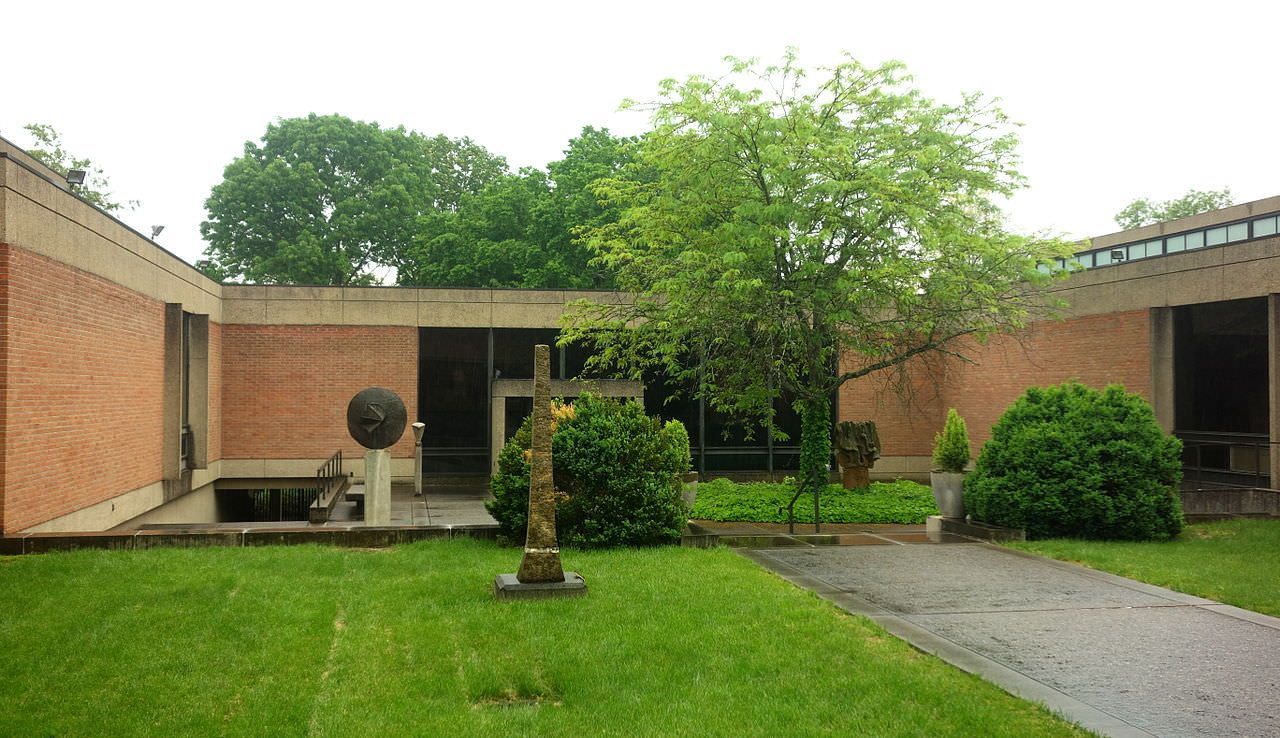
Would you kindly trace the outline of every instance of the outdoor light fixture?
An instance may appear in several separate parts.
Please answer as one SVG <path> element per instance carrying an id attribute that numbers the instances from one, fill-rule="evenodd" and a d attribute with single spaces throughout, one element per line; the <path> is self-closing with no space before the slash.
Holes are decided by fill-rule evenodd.
<path id="1" fill-rule="evenodd" d="M 83 184 L 86 178 L 86 171 L 79 169 L 71 169 L 66 174 L 65 178 L 68 184 L 75 185 L 79 185 Z"/>
<path id="2" fill-rule="evenodd" d="M 152 225 L 151 228 L 151 234 L 150 238 L 154 240 L 156 238 L 162 233 L 165 228 L 165 225 Z"/>
<path id="3" fill-rule="evenodd" d="M 1110 251 L 1111 260 L 1114 262 L 1121 261 L 1125 261 L 1127 258 L 1125 251 L 1120 249 Z"/>

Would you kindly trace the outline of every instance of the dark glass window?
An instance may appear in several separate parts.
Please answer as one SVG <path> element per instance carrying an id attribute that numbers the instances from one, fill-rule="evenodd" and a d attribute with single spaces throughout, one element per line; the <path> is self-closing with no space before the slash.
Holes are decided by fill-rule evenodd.
<path id="1" fill-rule="evenodd" d="M 424 328 L 420 330 L 419 395 L 419 417 L 426 425 L 423 442 L 427 471 L 434 473 L 485 472 L 488 468 L 489 393 L 487 373 L 488 355 L 488 329 Z"/>
<path id="2" fill-rule="evenodd" d="M 1230 433 L 1269 433 L 1268 355 L 1266 298 L 1247 299 L 1194 305 L 1175 308 L 1175 364 L 1176 424 L 1179 430 Z"/>
<path id="3" fill-rule="evenodd" d="M 554 329 L 522 329 L 500 328 L 493 330 L 494 342 L 494 366 L 495 378 L 510 379 L 532 379 L 534 375 L 533 366 L 533 347 L 538 344 L 545 344 L 552 347 L 551 370 L 553 378 L 560 378 L 559 363 L 559 350 L 554 346 L 559 332 Z"/>

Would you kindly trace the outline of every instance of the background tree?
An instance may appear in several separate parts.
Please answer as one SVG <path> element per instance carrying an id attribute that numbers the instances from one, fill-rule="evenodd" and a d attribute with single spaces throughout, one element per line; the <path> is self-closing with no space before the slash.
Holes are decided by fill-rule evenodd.
<path id="1" fill-rule="evenodd" d="M 563 288 L 608 288 L 613 285 L 610 273 L 592 261 L 592 254 L 576 234 L 617 218 L 615 209 L 601 204 L 591 188 L 596 180 L 617 175 L 629 160 L 628 147 L 632 140 L 611 135 L 608 130 L 588 126 L 570 142 L 563 159 L 549 164 L 546 172 L 531 167 L 493 181 L 483 190 L 463 197 L 456 211 L 439 211 L 425 216 L 414 244 L 399 267 L 403 283 L 432 286 Z"/>
<path id="2" fill-rule="evenodd" d="M 1135 200 L 1114 216 L 1115 221 L 1123 230 L 1127 230 L 1147 225 L 1190 216 L 1230 206 L 1235 203 L 1228 187 L 1220 191 L 1202 191 L 1191 189 L 1181 197 L 1161 202 L 1154 202 L 1146 198 Z"/>
<path id="3" fill-rule="evenodd" d="M 635 151 L 635 163 L 647 176 L 603 180 L 596 189 L 620 214 L 617 221 L 596 226 L 589 242 L 634 301 L 624 305 L 578 304 L 567 320 L 565 339 L 591 342 L 598 349 L 592 365 L 636 376 L 652 366 L 693 385 L 717 410 L 771 420 L 773 401 L 788 392 L 801 418 L 801 482 L 814 496 L 825 481 L 831 446 L 830 397 L 840 386 L 933 352 L 960 354 L 970 339 L 1021 327 L 1042 304 L 1037 287 L 1052 276 L 1037 273 L 1038 262 L 1071 252 L 1068 244 L 1007 234 L 994 200 L 1011 194 L 1022 182 L 1014 167 L 1015 139 L 998 108 L 975 94 L 953 105 L 937 104 L 912 89 L 900 63 L 870 69 L 851 59 L 827 69 L 813 85 L 789 52 L 781 65 L 763 68 L 731 58 L 731 75 L 717 81 L 699 76 L 662 83 L 660 100 L 651 106 L 654 127 Z"/>
<path id="4" fill-rule="evenodd" d="M 137 207 L 138 202 L 133 200 L 122 203 L 115 201 L 109 190 L 109 182 L 102 169 L 94 165 L 91 160 L 75 156 L 63 148 L 61 136 L 52 125 L 35 123 L 23 126 L 35 144 L 27 149 L 27 153 L 64 177 L 72 169 L 82 170 L 86 172 L 85 182 L 80 185 L 72 185 L 74 191 L 81 197 L 104 211 L 112 213 Z"/>
<path id="5" fill-rule="evenodd" d="M 412 243 L 421 217 L 455 209 L 462 198 L 505 174 L 506 162 L 468 139 L 429 137 L 400 128 L 388 129 L 336 115 L 284 119 L 269 125 L 260 145 L 246 141 L 244 155 L 230 163 L 206 203 L 209 218 L 200 227 L 209 246 L 198 266 L 216 280 L 333 285 L 363 284 L 377 281 L 376 269 L 399 263 Z"/>

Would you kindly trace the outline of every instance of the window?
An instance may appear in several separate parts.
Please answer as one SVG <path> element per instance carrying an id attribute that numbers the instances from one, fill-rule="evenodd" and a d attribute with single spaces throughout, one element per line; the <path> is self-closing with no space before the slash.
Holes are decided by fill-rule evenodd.
<path id="1" fill-rule="evenodd" d="M 1223 226 L 1207 230 L 1204 234 L 1205 244 L 1209 246 L 1219 245 L 1227 242 L 1227 227 Z"/>
<path id="2" fill-rule="evenodd" d="M 1248 223 L 1238 223 L 1227 226 L 1227 241 L 1232 242 L 1244 240 L 1248 239 Z"/>
<path id="3" fill-rule="evenodd" d="M 1273 216 L 1272 217 L 1264 218 L 1253 221 L 1253 238 L 1277 234 L 1277 217 Z"/>
<path id="4" fill-rule="evenodd" d="M 1202 230 L 1194 233 L 1190 233 L 1185 236 L 1186 240 L 1186 249 L 1189 250 L 1201 248 L 1205 245 L 1205 234 Z"/>
<path id="5" fill-rule="evenodd" d="M 1187 248 L 1186 239 L 1188 238 L 1184 235 L 1171 237 L 1166 240 L 1167 248 L 1168 253 L 1180 252 Z"/>

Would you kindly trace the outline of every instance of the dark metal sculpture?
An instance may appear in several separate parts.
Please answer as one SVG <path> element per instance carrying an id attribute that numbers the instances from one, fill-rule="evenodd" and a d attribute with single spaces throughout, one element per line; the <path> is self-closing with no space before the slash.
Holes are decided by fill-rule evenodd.
<path id="1" fill-rule="evenodd" d="M 402 400 L 395 392 L 381 387 L 371 387 L 360 391 L 351 400 L 347 409 L 347 423 L 349 432 L 354 439 L 364 447 L 370 449 L 386 449 L 399 440 L 405 429 L 407 421 L 407 412 Z"/>

